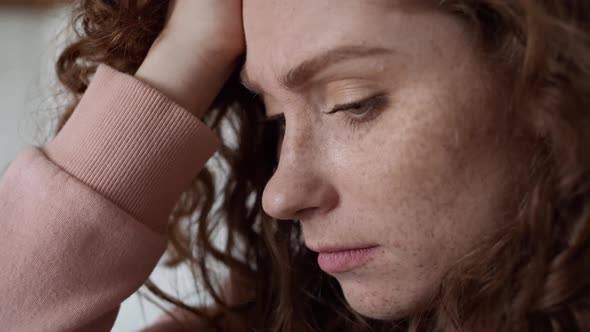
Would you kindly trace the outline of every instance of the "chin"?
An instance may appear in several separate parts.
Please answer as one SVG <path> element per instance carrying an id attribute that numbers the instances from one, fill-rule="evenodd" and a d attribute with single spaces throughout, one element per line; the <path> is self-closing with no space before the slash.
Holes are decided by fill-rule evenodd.
<path id="1" fill-rule="evenodd" d="M 421 311 L 423 301 L 419 301 L 418 293 L 407 289 L 403 289 L 394 286 L 387 289 L 374 285 L 369 285 L 361 283 L 357 280 L 349 280 L 340 283 L 345 298 L 347 302 L 353 310 L 364 317 L 379 320 L 398 320 L 406 318 Z"/>

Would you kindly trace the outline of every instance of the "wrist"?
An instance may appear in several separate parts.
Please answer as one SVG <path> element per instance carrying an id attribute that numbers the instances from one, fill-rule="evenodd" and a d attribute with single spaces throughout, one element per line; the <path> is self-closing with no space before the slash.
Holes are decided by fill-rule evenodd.
<path id="1" fill-rule="evenodd" d="M 195 43 L 188 43 L 168 38 L 166 42 L 156 41 L 152 47 L 135 75 L 139 79 L 157 89 L 196 116 L 202 119 L 213 100 L 237 65 L 236 61 L 239 55 L 234 53 L 230 48 L 214 47 L 206 43 L 201 43 L 208 46 L 198 49 L 194 48 Z"/>

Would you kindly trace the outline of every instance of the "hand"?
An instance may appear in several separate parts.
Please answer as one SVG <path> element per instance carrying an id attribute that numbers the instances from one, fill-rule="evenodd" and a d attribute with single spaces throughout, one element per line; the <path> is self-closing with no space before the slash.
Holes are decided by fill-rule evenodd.
<path id="1" fill-rule="evenodd" d="M 171 0 L 164 28 L 151 47 L 144 61 L 136 73 L 136 77 L 151 85 L 194 114 L 202 118 L 213 100 L 235 68 L 237 59 L 245 50 L 245 45 L 242 18 L 242 0 Z"/>

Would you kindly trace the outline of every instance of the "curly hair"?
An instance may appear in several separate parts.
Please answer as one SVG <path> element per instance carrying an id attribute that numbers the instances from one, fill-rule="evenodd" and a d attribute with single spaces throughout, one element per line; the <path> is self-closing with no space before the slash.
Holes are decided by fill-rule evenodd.
<path id="1" fill-rule="evenodd" d="M 144 285 L 156 296 L 199 317 L 213 329 L 227 329 L 227 322 L 235 323 L 245 330 L 288 331 L 590 331 L 590 2 L 583 0 L 438 0 L 435 5 L 466 23 L 479 36 L 482 54 L 505 72 L 508 80 L 514 83 L 508 115 L 519 133 L 534 140 L 535 156 L 530 162 L 530 180 L 511 222 L 460 260 L 441 281 L 436 298 L 424 313 L 396 322 L 377 321 L 361 317 L 348 306 L 336 280 L 318 270 L 315 254 L 301 245 L 301 232 L 297 221 L 276 223 L 262 209 L 261 198 L 264 187 L 277 167 L 277 127 L 260 124 L 263 108 L 261 99 L 242 88 L 236 70 L 215 100 L 203 121 L 222 138 L 222 147 L 181 196 L 169 217 L 168 236 L 170 240 L 166 265 L 170 267 L 186 264 L 191 267 L 195 280 L 214 301 L 215 311 L 189 305 L 167 293 L 148 279 Z M 72 22 L 75 39 L 61 53 L 56 66 L 58 78 L 71 95 L 71 101 L 59 115 L 54 134 L 60 130 L 71 115 L 100 63 L 105 63 L 124 73 L 134 74 L 163 26 L 167 8 L 167 1 L 82 0 L 75 3 Z M 229 283 L 236 297 L 230 302 L 221 290 L 224 281 L 210 270 L 215 263 L 229 270 Z M 215 238 L 219 232 L 227 236 L 222 246 Z"/>

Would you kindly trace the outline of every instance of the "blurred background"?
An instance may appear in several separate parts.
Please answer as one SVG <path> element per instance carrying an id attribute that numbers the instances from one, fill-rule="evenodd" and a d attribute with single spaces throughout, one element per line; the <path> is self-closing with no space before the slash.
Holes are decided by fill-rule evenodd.
<path id="1" fill-rule="evenodd" d="M 48 120 L 60 109 L 64 100 L 60 87 L 55 78 L 54 65 L 58 53 L 67 41 L 67 27 L 70 17 L 70 5 L 65 1 L 39 0 L 34 1 L 24 0 L 0 0 L 0 170 L 4 170 L 8 162 L 14 159 L 20 149 L 27 144 L 38 145 L 40 135 L 45 135 Z M 163 313 L 160 308 L 136 293 L 123 303 L 114 327 L 112 331 L 137 331 L 149 325 Z M 171 271 L 158 266 L 151 277 L 157 285 L 179 298 L 191 304 L 200 302 L 194 294 L 195 288 L 188 270 L 180 269 Z M 140 291 L 148 293 L 143 286 Z M 158 302 L 165 307 L 170 307 L 165 304 Z"/>

